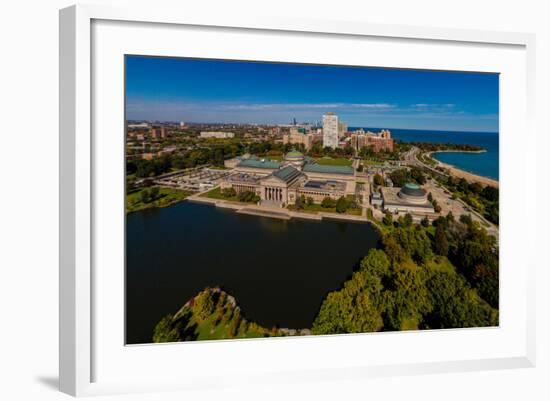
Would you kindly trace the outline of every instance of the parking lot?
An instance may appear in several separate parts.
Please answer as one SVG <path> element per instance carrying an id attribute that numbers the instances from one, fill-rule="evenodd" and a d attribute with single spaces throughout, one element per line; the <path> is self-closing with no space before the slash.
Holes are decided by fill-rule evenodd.
<path id="1" fill-rule="evenodd" d="M 222 170 L 205 167 L 183 172 L 179 174 L 173 174 L 168 177 L 160 178 L 155 180 L 154 183 L 163 186 L 193 191 L 200 191 L 215 187 L 223 178 L 229 174 L 229 170 Z"/>

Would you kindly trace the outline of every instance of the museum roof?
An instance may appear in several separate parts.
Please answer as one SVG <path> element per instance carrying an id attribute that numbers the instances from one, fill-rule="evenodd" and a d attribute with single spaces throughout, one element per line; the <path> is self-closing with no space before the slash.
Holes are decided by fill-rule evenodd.
<path id="1" fill-rule="evenodd" d="M 423 197 L 426 193 L 419 185 L 412 183 L 407 183 L 401 188 L 400 192 L 406 195 L 411 196 Z"/>
<path id="2" fill-rule="evenodd" d="M 338 166 L 324 165 L 308 163 L 303 166 L 303 171 L 307 172 L 318 173 L 332 174 L 353 175 L 355 170 L 350 166 Z"/>
<path id="3" fill-rule="evenodd" d="M 281 165 L 279 162 L 271 160 L 262 159 L 258 159 L 248 158 L 250 159 L 245 159 L 240 161 L 240 162 L 237 167 L 263 168 L 268 169 L 279 169 Z"/>
<path id="4" fill-rule="evenodd" d="M 293 180 L 299 176 L 301 174 L 300 171 L 291 166 L 287 166 L 275 172 L 272 175 L 282 180 L 287 183 Z"/>
<path id="5" fill-rule="evenodd" d="M 381 190 L 383 200 L 385 206 L 406 206 L 418 208 L 423 208 L 429 211 L 433 211 L 433 206 L 430 202 L 426 200 L 421 203 L 414 203 L 407 200 L 399 196 L 400 189 L 393 187 L 382 187 Z"/>

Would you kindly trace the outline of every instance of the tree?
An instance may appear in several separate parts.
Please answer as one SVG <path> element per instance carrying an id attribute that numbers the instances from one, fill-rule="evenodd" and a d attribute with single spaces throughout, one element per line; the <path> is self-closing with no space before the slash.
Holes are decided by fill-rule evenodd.
<path id="1" fill-rule="evenodd" d="M 378 173 L 376 173 L 373 178 L 373 183 L 378 186 L 382 186 L 384 183 L 383 177 Z"/>
<path id="2" fill-rule="evenodd" d="M 160 191 L 158 187 L 154 186 L 156 187 L 152 187 L 150 191 L 150 197 L 151 201 L 158 199 Z"/>
<path id="3" fill-rule="evenodd" d="M 393 218 L 392 214 L 388 211 L 387 210 L 383 218 L 383 223 L 388 226 L 391 226 L 393 223 Z"/>
<path id="4" fill-rule="evenodd" d="M 304 208 L 303 195 L 296 198 L 295 206 L 297 210 L 300 210 Z"/>
<path id="5" fill-rule="evenodd" d="M 208 289 L 199 293 L 194 299 L 193 308 L 195 312 L 196 310 L 196 315 L 199 319 L 203 320 L 207 318 L 214 312 L 215 308 L 215 304 L 212 298 L 212 293 Z"/>
<path id="6" fill-rule="evenodd" d="M 416 167 L 412 167 L 410 171 L 410 176 L 412 180 L 416 182 L 420 185 L 424 185 L 426 183 L 426 179 L 424 174 L 423 173 L 420 169 Z"/>
<path id="7" fill-rule="evenodd" d="M 447 256 L 449 251 L 449 246 L 446 234 L 443 225 L 437 224 L 434 239 L 434 249 L 435 253 L 441 256 Z"/>
<path id="8" fill-rule="evenodd" d="M 424 217 L 421 221 L 421 225 L 424 227 L 429 227 L 430 223 L 429 219 L 426 217 Z"/>
<path id="9" fill-rule="evenodd" d="M 339 213 L 345 213 L 347 209 L 348 205 L 346 198 L 343 196 L 342 196 L 337 200 L 336 205 L 336 212 Z"/>
<path id="10" fill-rule="evenodd" d="M 439 271 L 434 273 L 427 283 L 427 287 L 430 293 L 433 309 L 425 318 L 425 324 L 430 328 L 453 328 L 474 327 L 493 326 L 498 324 L 498 312 L 494 310 L 487 304 L 473 294 L 464 278 L 460 275 L 453 272 L 445 272 Z"/>
<path id="11" fill-rule="evenodd" d="M 179 334 L 179 330 L 174 327 L 172 315 L 167 315 L 155 326 L 153 334 L 153 343 L 174 342 L 181 341 L 181 338 Z"/>
<path id="12" fill-rule="evenodd" d="M 467 226 L 471 226 L 473 225 L 473 221 L 470 215 L 468 214 L 464 214 L 460 216 L 459 221 Z"/>
<path id="13" fill-rule="evenodd" d="M 499 199 L 499 189 L 491 186 L 486 186 L 481 192 L 482 196 L 489 201 L 493 202 L 497 202 Z"/>
<path id="14" fill-rule="evenodd" d="M 238 309 L 236 311 L 235 309 L 229 328 L 229 333 L 228 333 L 230 338 L 233 338 L 237 336 L 239 331 L 239 327 L 241 323 L 242 319 L 241 315 Z"/>
<path id="15" fill-rule="evenodd" d="M 403 223 L 405 227 L 408 227 L 412 225 L 413 223 L 413 218 L 411 214 L 410 213 L 406 213 L 403 219 Z"/>
<path id="16" fill-rule="evenodd" d="M 489 205 L 485 210 L 485 217 L 490 221 L 495 224 L 499 225 L 499 209 L 498 205 L 494 204 Z"/>
<path id="17" fill-rule="evenodd" d="M 142 203 L 149 203 L 151 199 L 150 192 L 147 188 L 146 188 L 142 190 L 140 194 L 140 199 Z"/>
<path id="18" fill-rule="evenodd" d="M 469 190 L 474 193 L 476 194 L 480 194 L 482 192 L 483 188 L 483 186 L 477 182 L 475 182 L 469 184 Z"/>
<path id="19" fill-rule="evenodd" d="M 383 241 L 385 253 L 387 254 L 389 258 L 392 263 L 401 263 L 408 257 L 405 251 L 396 240 L 393 236 L 388 235 L 384 237 Z"/>
<path id="20" fill-rule="evenodd" d="M 309 207 L 310 206 L 314 204 L 314 199 L 311 197 L 307 197 L 306 199 L 306 203 Z"/>
<path id="21" fill-rule="evenodd" d="M 448 222 L 450 223 L 455 221 L 454 215 L 453 215 L 452 211 L 449 211 L 446 217 L 447 221 Z"/>
<path id="22" fill-rule="evenodd" d="M 412 181 L 411 176 L 409 170 L 405 168 L 404 168 L 393 171 L 394 172 L 390 173 L 390 177 L 395 186 L 399 187 L 403 187 L 406 183 Z"/>
<path id="23" fill-rule="evenodd" d="M 360 266 L 360 271 L 367 271 L 372 274 L 375 274 L 376 276 L 381 278 L 389 274 L 390 263 L 387 255 L 385 251 L 378 249 L 371 249 L 365 258 L 361 261 Z"/>

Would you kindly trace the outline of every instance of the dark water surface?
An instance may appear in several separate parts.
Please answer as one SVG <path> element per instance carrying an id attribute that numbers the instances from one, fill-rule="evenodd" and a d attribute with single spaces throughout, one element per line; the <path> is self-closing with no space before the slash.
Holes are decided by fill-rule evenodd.
<path id="1" fill-rule="evenodd" d="M 378 235 L 369 224 L 329 221 L 281 220 L 240 214 L 206 205 L 184 202 L 170 207 L 133 213 L 127 216 L 127 269 L 126 273 L 127 343 L 131 344 L 151 342 L 153 328 L 162 317 L 169 313 L 175 313 L 188 299 L 207 286 L 219 286 L 235 297 L 244 314 L 247 318 L 267 327 L 310 328 L 326 293 L 336 289 L 349 277 L 361 258 L 377 245 Z"/>

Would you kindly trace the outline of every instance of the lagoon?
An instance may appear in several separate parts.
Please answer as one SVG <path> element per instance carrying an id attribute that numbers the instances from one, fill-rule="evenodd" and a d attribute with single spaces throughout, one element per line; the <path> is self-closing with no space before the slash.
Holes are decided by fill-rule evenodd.
<path id="1" fill-rule="evenodd" d="M 370 224 L 332 221 L 285 220 L 245 215 L 207 205 L 186 201 L 166 208 L 147 210 L 127 215 L 126 264 L 126 340 L 128 344 L 151 343 L 153 328 L 163 316 L 175 312 L 189 299 L 207 286 L 219 286 L 235 297 L 245 317 L 266 327 L 310 328 L 326 293 L 340 288 L 370 249 L 378 245 L 379 235 Z"/>

